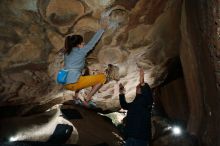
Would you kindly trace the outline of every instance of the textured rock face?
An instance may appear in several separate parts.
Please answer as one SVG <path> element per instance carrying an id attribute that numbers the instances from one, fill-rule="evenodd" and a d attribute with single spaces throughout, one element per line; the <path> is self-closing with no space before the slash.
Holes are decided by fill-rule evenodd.
<path id="1" fill-rule="evenodd" d="M 60 87 L 54 83 L 56 76 L 57 70 L 62 67 L 63 58 L 55 53 L 64 46 L 64 40 L 66 35 L 73 33 L 82 34 L 87 42 L 99 27 L 99 21 L 104 17 L 109 17 L 109 21 L 110 29 L 107 30 L 101 40 L 87 58 L 88 66 L 91 74 L 102 71 L 107 68 L 107 64 L 113 64 L 115 68 L 113 78 L 118 79 L 126 86 L 128 99 L 132 100 L 135 94 L 135 87 L 138 82 L 138 66 L 144 67 L 146 71 L 146 80 L 149 84 L 154 86 L 159 84 L 166 76 L 166 63 L 169 59 L 178 55 L 178 46 L 180 39 L 180 29 L 179 31 L 181 1 L 146 1 L 142 0 L 130 2 L 109 0 L 104 2 L 98 1 L 60 0 L 40 0 L 36 1 L 23 1 L 23 3 L 19 3 L 15 1 L 1 1 L 3 22 L 1 28 L 1 41 L 1 71 L 2 69 L 1 80 L 5 83 L 1 85 L 1 105 L 21 103 L 25 104 L 42 102 L 52 98 L 59 92 Z M 100 89 L 101 94 L 96 94 L 94 98 L 100 101 L 100 106 L 105 109 L 118 107 L 118 95 L 116 81 L 111 81 Z M 107 101 L 107 104 L 101 102 L 102 100 Z"/>
<path id="2" fill-rule="evenodd" d="M 59 109 L 55 109 L 53 110 L 42 114 L 26 117 L 17 117 L 6 119 L 0 120 L 1 125 L 0 126 L 0 135 L 1 139 L 9 141 L 36 141 L 47 142 L 53 134 L 56 128 L 57 124 L 63 125 L 67 125 L 71 127 L 72 127 L 72 133 L 67 140 L 67 143 L 76 144 L 79 138 L 78 132 L 71 122 L 66 119 L 62 117 L 62 113 Z"/>
<path id="3" fill-rule="evenodd" d="M 219 94 L 218 81 L 219 83 L 218 72 L 218 67 L 219 37 L 218 31 L 219 13 L 219 2 L 215 1 L 207 1 L 203 3 L 203 1 L 198 0 L 193 2 L 191 1 L 185 1 L 183 5 L 182 14 L 182 21 L 181 25 L 182 39 L 181 43 L 180 56 L 183 68 L 184 75 L 187 91 L 189 102 L 190 111 L 190 115 L 188 123 L 188 129 L 192 134 L 199 135 L 200 139 L 204 145 L 219 145 L 219 129 L 216 124 L 219 123 L 219 117 L 217 113 L 219 113 L 219 99 L 218 101 Z"/>
<path id="4" fill-rule="evenodd" d="M 18 1 L 12 0 L 0 0 L 1 19 L 0 26 L 0 67 L 1 71 L 0 80 L 0 106 L 5 106 L 22 105 L 23 109 L 18 111 L 20 115 L 33 111 L 40 105 L 59 99 L 56 103 L 72 97 L 73 92 L 67 91 L 63 91 L 61 86 L 57 85 L 55 81 L 57 71 L 62 67 L 63 61 L 62 55 L 57 54 L 57 51 L 64 46 L 64 40 L 67 35 L 74 33 L 81 34 L 87 42 L 95 32 L 100 27 L 99 22 L 104 16 L 109 18 L 110 29 L 107 30 L 97 45 L 87 58 L 87 64 L 91 75 L 105 70 L 108 64 L 114 65 L 114 73 L 111 75 L 120 82 L 124 84 L 127 91 L 126 96 L 128 101 L 132 101 L 135 94 L 135 87 L 138 82 L 138 66 L 144 67 L 146 81 L 153 87 L 161 85 L 170 73 L 167 67 L 171 64 L 174 57 L 180 56 L 182 66 L 184 75 L 184 82 L 176 81 L 162 88 L 162 94 L 159 100 L 168 116 L 174 118 L 180 118 L 187 121 L 187 128 L 190 133 L 201 137 L 201 142 L 207 145 L 220 145 L 216 140 L 219 133 L 218 124 L 220 120 L 218 114 L 220 110 L 218 106 L 219 88 L 219 19 L 219 3 L 216 1 L 209 1 L 197 0 L 193 1 L 187 0 L 183 1 L 179 0 L 107 0 L 103 1 L 93 0 L 23 0 Z M 118 94 L 118 83 L 112 80 L 101 88 L 99 93 L 95 94 L 94 99 L 100 108 L 114 110 L 119 109 Z M 171 89 L 182 90 L 177 94 L 173 93 Z M 189 115 L 184 113 L 184 111 L 189 111 Z M 167 102 L 167 100 L 175 100 L 171 102 Z M 177 100 L 174 96 L 180 97 Z M 84 89 L 85 92 L 90 89 Z M 183 103 L 180 107 L 177 105 Z"/>

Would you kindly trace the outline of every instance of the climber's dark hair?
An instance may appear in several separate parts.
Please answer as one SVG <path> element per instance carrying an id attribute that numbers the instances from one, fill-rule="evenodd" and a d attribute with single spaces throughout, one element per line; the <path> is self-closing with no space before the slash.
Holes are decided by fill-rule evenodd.
<path id="1" fill-rule="evenodd" d="M 65 49 L 64 54 L 65 54 L 69 55 L 73 48 L 76 47 L 77 47 L 77 45 L 81 44 L 83 41 L 83 37 L 80 35 L 70 35 L 72 36 L 67 36 L 65 40 Z"/>

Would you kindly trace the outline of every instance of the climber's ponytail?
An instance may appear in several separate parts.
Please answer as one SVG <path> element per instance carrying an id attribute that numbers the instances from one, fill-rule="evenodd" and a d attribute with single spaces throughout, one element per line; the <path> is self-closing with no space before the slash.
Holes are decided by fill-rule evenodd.
<path id="1" fill-rule="evenodd" d="M 83 37 L 80 35 L 74 35 L 70 36 L 67 36 L 65 40 L 65 49 L 64 53 L 68 55 L 69 55 L 73 48 L 76 47 L 83 42 Z"/>

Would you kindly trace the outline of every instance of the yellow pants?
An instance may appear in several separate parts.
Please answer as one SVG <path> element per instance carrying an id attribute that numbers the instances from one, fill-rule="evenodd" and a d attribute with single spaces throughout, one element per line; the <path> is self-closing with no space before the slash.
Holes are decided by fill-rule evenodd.
<path id="1" fill-rule="evenodd" d="M 98 74 L 96 75 L 84 76 L 80 76 L 79 80 L 78 81 L 78 82 L 70 84 L 65 85 L 64 87 L 68 90 L 76 91 L 78 90 L 92 86 L 93 86 L 100 83 L 103 84 L 106 82 L 106 76 L 103 74 Z"/>

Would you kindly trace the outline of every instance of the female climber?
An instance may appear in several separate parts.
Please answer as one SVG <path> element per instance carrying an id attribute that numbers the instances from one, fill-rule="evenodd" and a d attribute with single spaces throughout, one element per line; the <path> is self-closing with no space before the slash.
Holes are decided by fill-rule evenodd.
<path id="1" fill-rule="evenodd" d="M 86 56 L 89 51 L 92 50 L 101 37 L 108 25 L 107 20 L 103 20 L 102 22 L 101 20 L 101 29 L 98 30 L 92 38 L 87 44 L 84 43 L 83 38 L 81 35 L 75 35 L 67 36 L 65 40 L 64 61 L 64 69 L 69 70 L 67 78 L 66 83 L 64 86 L 67 90 L 71 90 L 76 92 L 75 96 L 79 101 L 78 94 L 78 93 L 81 89 L 86 88 L 92 86 L 91 90 L 84 99 L 83 104 L 86 105 L 94 104 L 91 100 L 93 95 L 97 92 L 106 81 L 106 77 L 105 74 L 90 75 L 86 76 L 82 76 L 82 70 L 84 69 Z"/>

